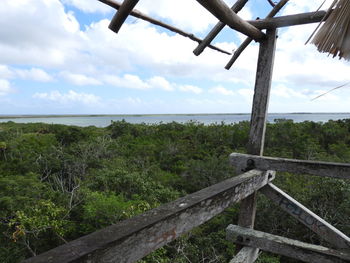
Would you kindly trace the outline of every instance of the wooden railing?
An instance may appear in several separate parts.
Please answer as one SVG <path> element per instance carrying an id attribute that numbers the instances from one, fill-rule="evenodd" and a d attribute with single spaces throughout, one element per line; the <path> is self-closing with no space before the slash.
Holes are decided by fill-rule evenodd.
<path id="1" fill-rule="evenodd" d="M 306 262 L 318 263 L 350 262 L 350 238 L 308 209 L 283 191 L 271 183 L 258 190 L 283 210 L 303 224 L 332 246 L 332 248 L 327 248 L 322 246 L 318 246 L 278 236 L 235 225 L 230 225 L 227 229 L 227 239 L 243 246 L 248 249 L 242 249 L 239 253 L 230 263 L 249 262 L 255 262 L 251 258 L 253 253 L 251 249 L 258 248 L 262 250 L 294 258 Z M 235 166 L 237 171 L 246 171 L 252 169 L 271 169 L 280 172 L 288 172 L 292 173 L 334 178 L 346 179 L 350 179 L 350 164 L 310 161 L 268 157 L 236 153 L 234 153 L 230 155 L 230 163 Z"/>
<path id="2" fill-rule="evenodd" d="M 231 262 L 253 262 L 252 256 L 257 255 L 257 248 L 271 252 L 288 256 L 307 262 L 350 262 L 350 239 L 344 234 L 298 202 L 271 183 L 275 176 L 275 170 L 337 178 L 345 178 L 350 179 L 350 164 L 293 160 L 234 153 L 230 157 L 230 162 L 239 171 L 245 171 L 244 173 L 149 211 L 143 214 L 108 227 L 68 243 L 37 256 L 23 261 L 27 263 L 103 262 L 135 262 L 155 250 L 172 241 L 181 235 L 206 222 L 223 211 L 232 204 L 240 201 L 258 190 L 278 206 L 317 234 L 323 239 L 333 246 L 333 248 L 326 248 L 280 237 L 239 226 L 231 225 L 227 228 L 228 239 L 234 242 L 245 246 Z"/>
<path id="3" fill-rule="evenodd" d="M 166 244 L 195 227 L 201 225 L 215 216 L 234 203 L 238 202 L 264 186 L 274 179 L 274 171 L 267 171 L 252 170 L 214 185 L 149 211 L 143 214 L 108 227 L 58 247 L 42 254 L 24 261 L 26 263 L 54 263 L 77 262 L 134 262 Z"/>

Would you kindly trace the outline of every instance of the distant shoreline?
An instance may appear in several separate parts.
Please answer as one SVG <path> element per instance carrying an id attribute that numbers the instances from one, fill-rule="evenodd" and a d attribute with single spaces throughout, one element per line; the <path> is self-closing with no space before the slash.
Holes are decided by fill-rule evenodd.
<path id="1" fill-rule="evenodd" d="M 8 119 L 31 118 L 65 118 L 70 117 L 68 118 L 91 117 L 141 117 L 164 116 L 212 116 L 217 115 L 215 116 L 226 115 L 250 115 L 250 113 L 194 113 L 190 113 L 188 114 L 72 114 L 68 114 L 62 115 L 64 114 L 57 115 L 53 114 L 45 115 L 0 115 L 0 119 Z M 290 113 L 270 113 L 268 114 L 277 115 L 296 114 L 300 115 L 301 114 L 330 115 L 334 115 L 349 114 L 349 112 L 292 112 Z"/>

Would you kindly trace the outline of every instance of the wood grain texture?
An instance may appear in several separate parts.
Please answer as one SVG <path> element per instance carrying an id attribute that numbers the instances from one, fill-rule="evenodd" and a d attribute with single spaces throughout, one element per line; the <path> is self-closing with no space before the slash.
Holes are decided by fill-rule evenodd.
<path id="1" fill-rule="evenodd" d="M 277 187 L 272 184 L 268 184 L 259 191 L 266 196 L 282 209 L 295 218 L 300 222 L 317 234 L 325 241 L 339 249 L 350 249 L 350 238 L 340 231 L 321 218 L 297 201 Z"/>
<path id="2" fill-rule="evenodd" d="M 256 77 L 251 119 L 250 124 L 249 142 L 248 143 L 247 150 L 248 154 L 263 155 L 264 144 L 266 124 L 266 119 L 268 110 L 268 106 L 270 94 L 271 82 L 274 62 L 277 32 L 275 29 L 267 30 L 266 34 L 268 38 L 260 43 L 259 56 L 258 60 Z"/>
<path id="3" fill-rule="evenodd" d="M 203 223 L 211 219 L 232 204 L 241 200 L 267 184 L 273 177 L 269 176 L 270 172 L 265 172 L 253 170 L 245 173 L 181 198 L 173 202 L 166 204 L 135 217 L 118 223 L 75 240 L 32 258 L 26 260 L 22 263 L 51 263 L 84 262 L 94 263 L 101 262 L 119 262 L 128 263 L 137 261 L 151 252 L 173 240 L 182 234 Z"/>
<path id="4" fill-rule="evenodd" d="M 274 235 L 255 230 L 234 225 L 231 225 L 226 229 L 227 233 L 227 239 L 233 242 L 248 246 L 259 248 L 262 250 L 277 254 L 282 255 L 306 262 L 315 263 L 344 263 L 350 261 L 350 253 L 331 249 L 321 246 L 314 245 L 287 238 Z"/>
<path id="5" fill-rule="evenodd" d="M 240 263 L 255 262 L 259 255 L 259 249 L 251 247 L 243 247 L 239 252 L 229 263 Z"/>

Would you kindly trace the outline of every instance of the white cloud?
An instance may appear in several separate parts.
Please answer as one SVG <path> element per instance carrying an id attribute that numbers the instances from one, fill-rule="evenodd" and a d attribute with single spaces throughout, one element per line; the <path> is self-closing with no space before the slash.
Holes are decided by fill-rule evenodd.
<path id="1" fill-rule="evenodd" d="M 66 4 L 71 5 L 87 13 L 93 13 L 97 12 L 102 13 L 106 13 L 110 12 L 114 9 L 104 4 L 97 0 L 61 0 L 62 2 Z"/>
<path id="2" fill-rule="evenodd" d="M 195 94 L 199 94 L 203 92 L 204 91 L 200 88 L 196 86 L 190 85 L 178 85 L 178 88 L 180 91 L 193 93 Z"/>
<path id="3" fill-rule="evenodd" d="M 70 90 L 66 93 L 60 93 L 62 92 L 56 90 L 49 93 L 35 93 L 32 98 L 36 98 L 45 100 L 52 101 L 64 104 L 73 103 L 80 103 L 84 104 L 91 105 L 99 104 L 101 98 L 93 94 L 83 93 L 79 93 L 75 91 L 71 90 Z"/>
<path id="4" fill-rule="evenodd" d="M 77 40 L 79 29 L 79 24 L 72 13 L 66 13 L 63 6 L 59 0 L 1 0 L 0 19 L 1 30 L 0 39 L 0 63 L 48 65 L 61 65 L 66 59 L 72 55 L 72 48 L 76 48 L 80 44 Z"/>
<path id="5" fill-rule="evenodd" d="M 218 94 L 226 96 L 230 96 L 235 95 L 235 92 L 231 90 L 225 88 L 221 86 L 216 86 L 218 87 L 215 87 L 211 89 L 209 89 L 209 92 L 214 94 Z"/>
<path id="6" fill-rule="evenodd" d="M 181 0 L 173 1 L 175 0 L 164 0 L 160 1 L 148 0 L 143 0 L 135 7 L 139 10 L 154 16 L 167 19 L 171 21 L 171 24 L 173 24 L 180 28 L 192 31 L 193 32 L 202 32 L 207 29 L 209 25 L 216 23 L 217 19 L 199 4 L 195 1 Z"/>
<path id="7" fill-rule="evenodd" d="M 279 97 L 295 99 L 296 98 L 307 98 L 307 96 L 302 92 L 304 91 L 298 91 L 287 87 L 283 85 L 279 85 L 277 86 L 272 88 L 271 93 L 273 95 Z"/>
<path id="8" fill-rule="evenodd" d="M 28 80 L 32 80 L 42 82 L 48 82 L 53 81 L 53 77 L 43 70 L 38 68 L 32 68 L 30 69 L 18 69 L 14 70 L 14 71 L 19 78 Z"/>
<path id="9" fill-rule="evenodd" d="M 246 102 L 251 103 L 253 99 L 254 92 L 253 89 L 239 89 L 237 92 L 244 98 Z"/>
<path id="10" fill-rule="evenodd" d="M 12 78 L 14 74 L 13 75 L 13 71 L 9 69 L 6 65 L 0 65 L 0 78 L 4 78 L 7 79 Z"/>
<path id="11" fill-rule="evenodd" d="M 101 85 L 102 83 L 98 80 L 94 78 L 86 76 L 82 74 L 79 74 L 71 73 L 63 71 L 63 72 L 60 73 L 60 76 L 64 78 L 67 81 L 75 85 L 81 86 L 88 85 Z"/>
<path id="12" fill-rule="evenodd" d="M 170 91 L 174 90 L 174 89 L 170 83 L 164 78 L 159 76 L 155 76 L 148 80 L 149 85 L 153 88 L 157 88 L 162 89 L 168 91 Z"/>
<path id="13" fill-rule="evenodd" d="M 10 85 L 9 81 L 2 79 L 0 79 L 0 96 L 4 96 L 12 92 L 13 91 Z"/>

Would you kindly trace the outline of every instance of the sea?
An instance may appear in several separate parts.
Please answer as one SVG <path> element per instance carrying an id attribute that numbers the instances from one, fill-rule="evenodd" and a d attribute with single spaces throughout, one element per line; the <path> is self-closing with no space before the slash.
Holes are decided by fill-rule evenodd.
<path id="1" fill-rule="evenodd" d="M 6 122 L 10 121 L 18 123 L 37 123 L 39 122 L 53 124 L 57 124 L 72 125 L 84 127 L 89 126 L 106 127 L 112 123 L 112 122 L 124 120 L 130 123 L 136 123 L 154 124 L 174 122 L 184 123 L 191 122 L 195 122 L 202 123 L 206 125 L 223 123 L 228 124 L 237 123 L 241 121 L 250 121 L 250 114 L 246 113 L 238 113 L 236 114 L 165 114 L 143 115 L 45 115 L 22 115 L 10 116 L 0 115 L 0 122 Z M 267 121 L 273 123 L 278 119 L 288 119 L 297 122 L 309 121 L 318 122 L 326 122 L 330 120 L 350 119 L 350 113 L 272 113 L 268 115 Z"/>

